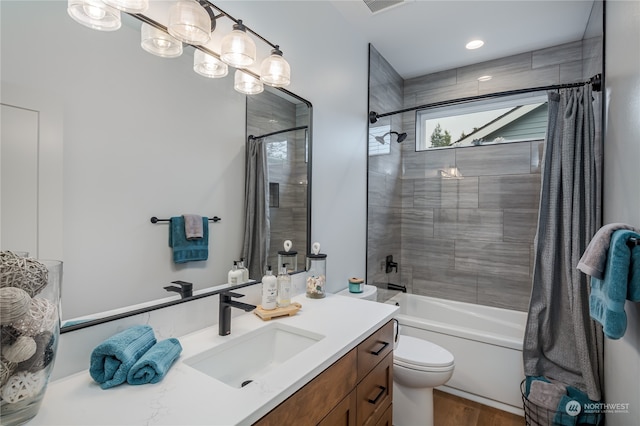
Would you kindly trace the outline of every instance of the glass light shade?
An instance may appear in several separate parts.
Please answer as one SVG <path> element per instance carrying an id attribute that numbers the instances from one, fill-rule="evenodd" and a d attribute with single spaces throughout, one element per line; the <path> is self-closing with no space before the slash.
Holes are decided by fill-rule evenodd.
<path id="1" fill-rule="evenodd" d="M 210 78 L 220 78 L 225 77 L 228 73 L 228 65 L 216 58 L 198 49 L 196 49 L 194 53 L 194 71 L 202 76 Z"/>
<path id="2" fill-rule="evenodd" d="M 121 27 L 121 18 L 120 11 L 112 7 L 107 5 L 100 0 L 68 0 L 68 6 L 67 11 L 70 17 L 80 24 L 93 29 L 103 31 L 115 31 Z"/>
<path id="3" fill-rule="evenodd" d="M 208 13 L 201 5 L 194 1 L 190 0 L 183 0 L 175 3 L 170 9 L 169 13 L 168 32 L 174 37 L 182 42 L 194 45 L 202 45 L 208 43 L 211 37 L 211 19 Z"/>
<path id="4" fill-rule="evenodd" d="M 101 0 L 106 4 L 119 10 L 130 13 L 140 13 L 144 12 L 148 9 L 149 5 L 149 0 Z"/>
<path id="5" fill-rule="evenodd" d="M 166 58 L 170 58 L 179 57 L 183 51 L 182 43 L 170 35 L 165 32 L 145 23 L 143 23 L 141 27 L 141 47 L 146 51 L 155 55 Z"/>
<path id="6" fill-rule="evenodd" d="M 284 87 L 290 85 L 290 66 L 286 60 L 282 56 L 282 52 L 277 48 L 272 51 L 270 56 L 264 59 L 261 65 L 261 79 L 264 83 L 274 87 Z"/>
<path id="7" fill-rule="evenodd" d="M 221 54 L 220 56 L 222 61 L 234 67 L 246 67 L 254 63 L 256 59 L 256 46 L 254 41 L 246 34 L 246 30 L 240 19 L 237 24 L 233 26 L 233 31 L 224 37 L 221 44 Z"/>
<path id="8" fill-rule="evenodd" d="M 246 73 L 241 70 L 236 70 L 234 78 L 234 89 L 239 92 L 247 95 L 251 95 L 260 93 L 265 89 L 261 81 L 251 75 Z"/>

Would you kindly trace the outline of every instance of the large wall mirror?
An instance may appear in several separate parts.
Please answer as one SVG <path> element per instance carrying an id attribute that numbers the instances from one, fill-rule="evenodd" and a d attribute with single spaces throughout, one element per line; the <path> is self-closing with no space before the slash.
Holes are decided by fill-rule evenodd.
<path id="1" fill-rule="evenodd" d="M 140 47 L 140 21 L 123 13 L 123 26 L 116 32 L 97 32 L 77 24 L 66 14 L 67 1 L 1 1 L 2 26 L 2 200 L 0 241 L 2 250 L 28 251 L 32 257 L 63 259 L 62 319 L 96 318 L 100 312 L 126 311 L 130 306 L 177 300 L 181 297 L 163 289 L 176 279 L 193 283 L 194 294 L 227 283 L 227 273 L 242 252 L 244 226 L 245 160 L 249 135 L 260 136 L 276 132 L 272 144 L 270 184 L 278 190 L 278 199 L 270 199 L 271 216 L 280 221 L 273 225 L 273 250 L 280 249 L 283 239 L 290 239 L 302 257 L 307 251 L 309 224 L 309 193 L 311 126 L 311 104 L 293 93 L 273 88 L 250 98 L 233 90 L 233 68 L 223 79 L 208 79 L 193 72 L 193 48 L 186 46 L 181 57 L 168 59 L 150 55 Z M 168 222 L 151 223 L 151 217 L 166 219 L 188 213 L 221 218 L 219 222 L 209 222 L 208 260 L 175 264 L 168 242 Z M 9 130 L 28 134 L 24 142 L 15 143 L 23 150 L 16 155 Z M 25 161 L 25 168 L 10 167 L 9 153 Z"/>

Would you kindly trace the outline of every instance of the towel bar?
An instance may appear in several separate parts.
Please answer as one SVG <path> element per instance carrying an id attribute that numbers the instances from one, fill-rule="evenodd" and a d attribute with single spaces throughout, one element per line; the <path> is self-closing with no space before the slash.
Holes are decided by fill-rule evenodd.
<path id="1" fill-rule="evenodd" d="M 169 219 L 160 219 L 154 216 L 150 218 L 150 222 L 156 224 L 154 223 L 161 222 L 168 222 L 171 220 Z M 216 222 L 221 221 L 221 218 L 217 216 L 216 216 L 207 219 L 210 221 Z"/>

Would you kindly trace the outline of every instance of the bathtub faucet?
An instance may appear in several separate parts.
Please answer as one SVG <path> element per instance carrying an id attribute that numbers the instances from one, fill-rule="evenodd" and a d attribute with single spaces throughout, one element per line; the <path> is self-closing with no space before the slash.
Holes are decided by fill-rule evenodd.
<path id="1" fill-rule="evenodd" d="M 388 255 L 387 257 L 386 255 L 385 272 L 390 273 L 394 268 L 396 273 L 398 272 L 398 263 L 393 261 L 393 255 Z"/>

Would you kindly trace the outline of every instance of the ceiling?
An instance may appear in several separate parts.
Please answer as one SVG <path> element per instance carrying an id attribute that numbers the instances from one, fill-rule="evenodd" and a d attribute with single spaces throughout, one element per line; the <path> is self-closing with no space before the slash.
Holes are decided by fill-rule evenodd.
<path id="1" fill-rule="evenodd" d="M 333 4 L 351 25 L 364 36 L 391 65 L 405 79 L 561 44 L 583 39 L 594 1 L 590 0 L 513 0 L 491 1 L 475 0 L 469 1 L 447 0 L 407 0 L 399 4 L 373 13 L 363 0 L 332 0 Z M 479 38 L 485 42 L 484 46 L 476 50 L 466 50 L 466 42 Z M 384 0 L 366 0 L 381 4 Z"/>

